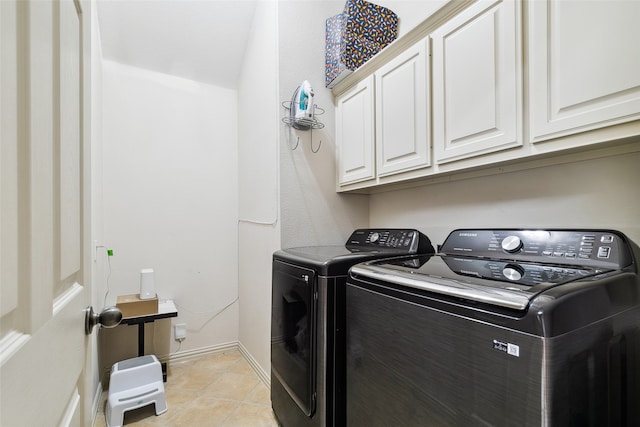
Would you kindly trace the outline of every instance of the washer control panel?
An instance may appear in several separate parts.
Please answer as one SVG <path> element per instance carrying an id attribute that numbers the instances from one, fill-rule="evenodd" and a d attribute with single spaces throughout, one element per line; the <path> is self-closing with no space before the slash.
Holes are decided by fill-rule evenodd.
<path id="1" fill-rule="evenodd" d="M 349 250 L 356 251 L 387 251 L 395 253 L 411 254 L 422 253 L 426 254 L 435 252 L 428 237 L 416 230 L 412 229 L 358 229 L 352 233 L 345 245 Z"/>
<path id="2" fill-rule="evenodd" d="M 487 230 L 460 229 L 452 232 L 441 247 L 440 252 L 447 255 L 463 255 L 477 257 L 497 259 L 511 259 L 525 261 L 564 264 L 590 265 L 622 268 L 632 263 L 632 254 L 628 243 L 624 235 L 616 231 L 598 230 L 530 230 L 508 229 Z M 507 271 L 508 275 L 517 276 L 518 272 Z"/>
<path id="3" fill-rule="evenodd" d="M 458 258 L 449 256 L 442 258 L 448 267 L 456 273 L 461 275 L 505 282 L 515 285 L 521 285 L 528 287 L 543 283 L 561 283 L 599 273 L 605 269 L 566 266 L 532 263 L 503 261 L 499 260 Z M 517 287 L 511 290 L 525 289 Z"/>

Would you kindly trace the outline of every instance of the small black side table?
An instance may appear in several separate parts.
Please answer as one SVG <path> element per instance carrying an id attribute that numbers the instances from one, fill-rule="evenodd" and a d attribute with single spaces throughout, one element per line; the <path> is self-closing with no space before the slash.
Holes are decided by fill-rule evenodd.
<path id="1" fill-rule="evenodd" d="M 157 320 L 168 318 L 177 317 L 178 313 L 175 303 L 171 300 L 160 300 L 158 304 L 158 312 L 156 313 L 132 317 L 126 317 L 122 319 L 121 324 L 132 325 L 138 325 L 138 356 L 144 356 L 145 330 L 144 323 L 151 323 Z M 162 363 L 163 377 L 166 383 L 166 363 Z"/>

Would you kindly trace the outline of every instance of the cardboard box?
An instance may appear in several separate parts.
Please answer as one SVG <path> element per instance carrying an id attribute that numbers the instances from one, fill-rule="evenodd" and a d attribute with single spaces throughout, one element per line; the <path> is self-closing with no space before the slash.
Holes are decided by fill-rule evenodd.
<path id="1" fill-rule="evenodd" d="M 347 75 L 354 71 L 394 40 L 397 36 L 398 18 L 396 14 L 389 9 L 363 0 L 347 0 L 343 12 L 326 20 L 325 57 L 325 87 L 332 88 Z"/>
<path id="2" fill-rule="evenodd" d="M 133 294 L 131 295 L 127 295 L 117 296 L 116 306 L 120 309 L 123 315 L 123 318 L 140 316 L 158 313 L 158 298 L 146 299 L 140 299 L 140 294 Z"/>

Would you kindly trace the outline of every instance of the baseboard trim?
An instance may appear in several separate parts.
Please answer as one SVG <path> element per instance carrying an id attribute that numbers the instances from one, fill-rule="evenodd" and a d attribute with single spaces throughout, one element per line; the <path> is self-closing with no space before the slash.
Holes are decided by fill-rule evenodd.
<path id="1" fill-rule="evenodd" d="M 191 350 L 187 350 L 163 356 L 158 356 L 159 362 L 181 362 L 197 358 L 203 356 L 222 352 L 238 348 L 238 341 L 231 342 L 205 347 L 203 347 Z"/>
<path id="2" fill-rule="evenodd" d="M 270 375 L 262 369 L 262 368 L 256 360 L 246 348 L 238 341 L 231 342 L 190 350 L 183 351 L 164 356 L 157 358 L 162 362 L 174 363 L 182 362 L 208 355 L 214 354 L 237 349 L 249 364 L 262 382 L 268 387 L 270 387 Z"/>
<path id="3" fill-rule="evenodd" d="M 247 361 L 258 376 L 265 385 L 270 389 L 270 375 L 262 369 L 262 368 L 251 354 L 242 344 L 243 343 L 238 342 L 238 348 L 240 352 Z"/>

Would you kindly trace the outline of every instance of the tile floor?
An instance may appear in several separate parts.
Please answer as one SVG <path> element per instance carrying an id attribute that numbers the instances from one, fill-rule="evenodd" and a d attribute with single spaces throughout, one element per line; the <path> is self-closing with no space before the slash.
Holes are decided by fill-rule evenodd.
<path id="1" fill-rule="evenodd" d="M 157 416 L 153 405 L 126 412 L 123 425 L 145 427 L 153 426 L 168 427 L 190 426 L 225 427 L 278 427 L 271 408 L 269 390 L 237 349 L 222 352 L 182 362 L 173 362 L 168 365 L 168 380 L 165 384 L 165 392 L 168 409 L 164 414 Z M 107 394 L 105 389 L 102 402 L 94 427 L 106 427 L 104 412 Z"/>

